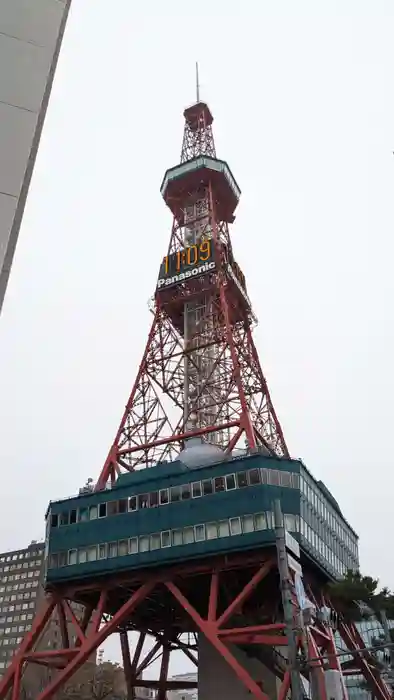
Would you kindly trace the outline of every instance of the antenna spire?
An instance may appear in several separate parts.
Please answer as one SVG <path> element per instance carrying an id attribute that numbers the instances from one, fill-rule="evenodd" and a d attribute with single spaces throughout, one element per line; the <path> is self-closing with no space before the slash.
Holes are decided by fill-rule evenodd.
<path id="1" fill-rule="evenodd" d="M 199 103 L 200 101 L 200 93 L 199 74 L 199 69 L 198 62 L 196 62 L 196 102 Z"/>

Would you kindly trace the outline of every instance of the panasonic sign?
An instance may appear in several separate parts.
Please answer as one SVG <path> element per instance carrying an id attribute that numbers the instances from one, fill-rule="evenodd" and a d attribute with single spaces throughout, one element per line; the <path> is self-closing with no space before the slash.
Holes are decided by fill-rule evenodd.
<path id="1" fill-rule="evenodd" d="M 184 271 L 170 277 L 163 277 L 159 278 L 157 285 L 158 290 L 180 283 L 199 276 L 205 273 L 213 271 L 216 267 L 216 263 L 212 261 L 199 266 L 189 270 Z"/>

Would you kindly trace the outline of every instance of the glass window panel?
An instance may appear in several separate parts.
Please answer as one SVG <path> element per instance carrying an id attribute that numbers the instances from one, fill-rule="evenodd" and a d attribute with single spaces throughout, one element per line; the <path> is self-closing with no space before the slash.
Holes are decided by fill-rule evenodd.
<path id="1" fill-rule="evenodd" d="M 75 524 L 77 521 L 77 511 L 78 510 L 74 509 L 70 511 L 70 524 Z"/>
<path id="2" fill-rule="evenodd" d="M 137 509 L 137 497 L 135 496 L 129 498 L 129 511 L 136 511 Z"/>
<path id="3" fill-rule="evenodd" d="M 49 558 L 49 568 L 57 568 L 58 566 L 58 555 L 56 554 L 51 554 Z"/>
<path id="4" fill-rule="evenodd" d="M 84 548 L 82 548 L 78 550 L 78 563 L 86 563 L 87 559 L 87 550 Z"/>
<path id="5" fill-rule="evenodd" d="M 107 545 L 104 543 L 99 545 L 98 558 L 101 560 L 106 558 L 107 556 Z"/>
<path id="6" fill-rule="evenodd" d="M 201 497 L 202 493 L 201 484 L 201 482 L 197 481 L 199 482 L 193 482 L 192 485 L 192 497 L 195 498 Z"/>
<path id="7" fill-rule="evenodd" d="M 205 526 L 204 524 L 200 524 L 195 526 L 195 540 L 196 542 L 205 540 Z"/>
<path id="8" fill-rule="evenodd" d="M 255 530 L 261 531 L 267 529 L 267 521 L 266 514 L 264 513 L 259 513 L 254 515 L 254 522 Z"/>
<path id="9" fill-rule="evenodd" d="M 225 478 L 223 477 L 216 477 L 214 480 L 214 491 L 217 492 L 221 492 L 225 491 Z"/>
<path id="10" fill-rule="evenodd" d="M 281 471 L 280 474 L 280 485 L 283 487 L 291 487 L 292 485 L 292 475 L 290 472 L 286 471 Z"/>
<path id="11" fill-rule="evenodd" d="M 254 469 L 249 470 L 248 474 L 249 480 L 250 485 L 257 485 L 261 483 L 261 479 L 260 470 L 256 468 Z"/>
<path id="12" fill-rule="evenodd" d="M 55 514 L 51 514 L 51 527 L 58 527 L 58 514 L 54 513 Z"/>
<path id="13" fill-rule="evenodd" d="M 74 550 L 70 550 L 68 553 L 68 564 L 71 565 L 77 564 L 77 551 L 75 548 Z"/>
<path id="14" fill-rule="evenodd" d="M 160 505 L 164 505 L 169 503 L 169 493 L 168 489 L 161 489 L 159 493 L 159 499 Z"/>
<path id="15" fill-rule="evenodd" d="M 171 533 L 168 529 L 167 531 L 163 531 L 161 534 L 161 544 L 162 548 L 170 547 L 171 545 Z"/>
<path id="16" fill-rule="evenodd" d="M 191 497 L 191 489 L 190 484 L 183 484 L 181 488 L 181 496 L 182 500 L 189 500 Z"/>
<path id="17" fill-rule="evenodd" d="M 213 523 L 208 523 L 206 526 L 206 536 L 207 540 L 209 540 L 216 539 L 218 535 L 217 528 L 217 523 L 215 522 L 211 522 Z"/>
<path id="18" fill-rule="evenodd" d="M 218 531 L 219 537 L 227 537 L 230 535 L 230 531 L 229 524 L 228 520 L 222 520 L 224 521 L 219 521 L 218 526 Z"/>
<path id="19" fill-rule="evenodd" d="M 109 552 L 108 556 L 111 558 L 117 557 L 118 553 L 118 543 L 116 542 L 112 542 L 108 544 Z"/>
<path id="20" fill-rule="evenodd" d="M 139 537 L 139 551 L 142 552 L 148 552 L 149 550 L 149 536 L 145 536 L 145 535 Z"/>
<path id="21" fill-rule="evenodd" d="M 230 475 L 226 475 L 225 480 L 226 478 L 226 489 L 228 490 L 232 490 L 236 488 L 235 475 L 236 474 L 228 474 Z"/>
<path id="22" fill-rule="evenodd" d="M 249 485 L 248 484 L 247 476 L 246 472 L 241 472 L 237 473 L 236 478 L 238 488 L 243 488 Z"/>
<path id="23" fill-rule="evenodd" d="M 60 513 L 60 526 L 65 526 L 69 524 L 69 512 L 67 511 Z"/>
<path id="24" fill-rule="evenodd" d="M 181 498 L 181 487 L 179 486 L 175 486 L 170 488 L 170 498 L 171 502 L 179 502 Z"/>
<path id="25" fill-rule="evenodd" d="M 106 517 L 107 511 L 107 504 L 105 503 L 101 503 L 99 506 L 99 518 Z"/>
<path id="26" fill-rule="evenodd" d="M 89 513 L 88 508 L 84 507 L 85 508 L 80 508 L 78 512 L 78 519 L 81 523 L 82 522 L 88 521 L 89 517 Z"/>
<path id="27" fill-rule="evenodd" d="M 264 468 L 261 468 L 260 471 L 261 476 L 261 480 L 262 484 L 268 484 L 268 469 Z"/>
<path id="28" fill-rule="evenodd" d="M 152 507 L 157 507 L 159 504 L 159 495 L 157 491 L 156 491 L 149 493 L 149 506 Z"/>
<path id="29" fill-rule="evenodd" d="M 172 542 L 174 546 L 181 545 L 183 544 L 183 534 L 181 529 L 177 529 L 172 531 Z"/>
<path id="30" fill-rule="evenodd" d="M 155 550 L 160 549 L 161 542 L 160 533 L 155 533 L 150 535 L 150 547 L 151 551 Z"/>
<path id="31" fill-rule="evenodd" d="M 254 530 L 254 520 L 253 515 L 244 515 L 242 518 L 242 527 L 244 534 L 255 531 Z"/>
<path id="32" fill-rule="evenodd" d="M 292 514 L 285 514 L 284 516 L 284 520 L 285 528 L 290 532 L 295 532 L 296 530 L 296 525 L 295 516 Z"/>
<path id="33" fill-rule="evenodd" d="M 117 514 L 118 512 L 118 501 L 109 501 L 107 505 L 107 512 L 108 516 L 112 516 Z"/>
<path id="34" fill-rule="evenodd" d="M 127 499 L 120 499 L 118 503 L 118 512 L 121 513 L 126 513 L 128 509 L 128 503 Z"/>
<path id="35" fill-rule="evenodd" d="M 190 527 L 185 527 L 183 530 L 183 540 L 184 544 L 189 544 L 194 543 L 194 527 L 192 526 L 188 526 Z"/>
<path id="36" fill-rule="evenodd" d="M 91 506 L 89 509 L 89 518 L 90 520 L 94 520 L 97 519 L 98 515 L 98 507 L 96 506 Z"/>
<path id="37" fill-rule="evenodd" d="M 211 479 L 207 480 L 204 480 L 202 483 L 202 487 L 204 497 L 213 493 L 213 485 Z"/>
<path id="38" fill-rule="evenodd" d="M 89 562 L 97 560 L 97 547 L 96 545 L 92 545 L 87 548 L 87 557 Z"/>
<path id="39" fill-rule="evenodd" d="M 237 535 L 242 534 L 241 523 L 240 518 L 238 517 L 236 518 L 231 518 L 230 521 L 230 531 L 231 535 Z"/>
<path id="40" fill-rule="evenodd" d="M 129 552 L 130 554 L 134 554 L 138 553 L 138 537 L 133 537 L 129 539 Z"/>
<path id="41" fill-rule="evenodd" d="M 300 489 L 300 475 L 297 473 L 292 473 L 292 487 L 296 489 Z"/>
<path id="42" fill-rule="evenodd" d="M 149 504 L 149 497 L 147 493 L 138 495 L 138 507 L 139 509 L 143 509 L 148 508 Z"/>
<path id="43" fill-rule="evenodd" d="M 128 555 L 128 540 L 126 539 L 124 540 L 120 540 L 118 544 L 118 552 L 119 556 L 124 556 Z"/>
<path id="44" fill-rule="evenodd" d="M 272 485 L 279 485 L 280 483 L 279 471 L 270 469 L 269 472 L 269 484 Z"/>

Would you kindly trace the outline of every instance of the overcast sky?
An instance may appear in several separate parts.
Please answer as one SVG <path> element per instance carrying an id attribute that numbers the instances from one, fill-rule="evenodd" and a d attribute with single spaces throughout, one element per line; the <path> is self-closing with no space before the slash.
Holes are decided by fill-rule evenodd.
<path id="1" fill-rule="evenodd" d="M 217 155 L 228 161 L 243 193 L 232 235 L 235 254 L 246 275 L 249 293 L 259 320 L 255 341 L 291 454 L 302 458 L 315 476 L 327 484 L 360 537 L 361 569 L 394 588 L 394 560 L 384 546 L 392 541 L 394 348 L 393 309 L 394 80 L 393 3 L 380 0 L 262 0 L 254 2 L 200 0 L 198 4 L 176 0 L 134 3 L 129 0 L 74 0 L 0 324 L 0 462 L 2 466 L 0 549 L 21 547 L 44 535 L 44 513 L 49 500 L 74 493 L 89 477 L 97 477 L 112 441 L 141 358 L 150 321 L 147 303 L 154 290 L 159 264 L 168 244 L 171 218 L 158 192 L 164 170 L 179 161 L 183 126 L 182 109 L 194 100 L 194 61 L 200 61 L 201 94 L 213 110 Z"/>

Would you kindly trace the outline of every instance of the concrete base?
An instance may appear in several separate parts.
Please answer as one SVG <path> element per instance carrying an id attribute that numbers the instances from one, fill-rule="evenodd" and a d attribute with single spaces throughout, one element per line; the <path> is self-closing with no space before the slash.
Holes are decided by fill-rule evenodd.
<path id="1" fill-rule="evenodd" d="M 199 641 L 198 700 L 251 700 L 251 694 L 238 678 L 233 670 L 204 636 L 200 634 Z M 262 683 L 262 690 L 268 695 L 271 700 L 276 700 L 278 692 L 279 683 L 275 675 L 256 659 L 249 658 L 243 651 L 232 645 L 230 650 L 244 668 L 246 668 L 255 681 Z"/>

